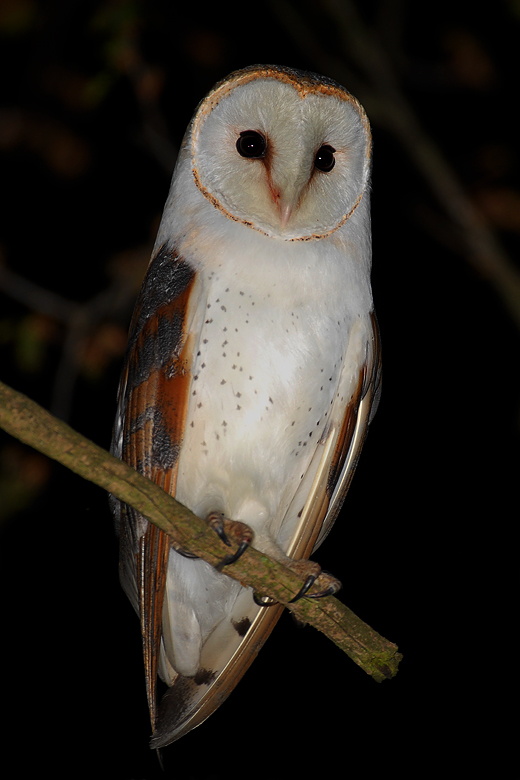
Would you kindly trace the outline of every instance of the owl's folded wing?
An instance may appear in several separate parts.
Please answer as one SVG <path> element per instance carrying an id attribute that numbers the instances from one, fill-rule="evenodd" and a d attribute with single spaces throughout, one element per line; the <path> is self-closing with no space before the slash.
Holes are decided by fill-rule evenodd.
<path id="1" fill-rule="evenodd" d="M 337 395 L 332 408 L 331 420 L 286 514 L 281 532 L 282 544 L 290 557 L 296 559 L 307 559 L 326 537 L 337 517 L 346 496 L 357 465 L 370 423 L 377 409 L 381 388 L 381 351 L 378 324 L 373 311 L 367 320 L 351 333 Z"/>
<path id="2" fill-rule="evenodd" d="M 186 332 L 188 304 L 197 276 L 188 264 L 168 250 L 160 250 L 150 265 L 134 312 L 124 370 L 119 393 L 119 406 L 112 447 L 113 453 L 174 496 L 178 458 L 187 412 L 191 359 L 191 344 Z M 162 609 L 170 544 L 169 538 L 130 507 L 114 502 L 114 509 L 120 537 L 120 580 L 141 620 L 147 692 L 152 724 L 156 717 L 156 682 L 162 627 Z"/>

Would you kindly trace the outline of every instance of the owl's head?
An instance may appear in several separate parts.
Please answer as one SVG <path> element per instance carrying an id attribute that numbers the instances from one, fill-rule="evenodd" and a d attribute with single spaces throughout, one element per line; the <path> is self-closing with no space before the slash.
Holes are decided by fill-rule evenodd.
<path id="1" fill-rule="evenodd" d="M 253 66 L 232 74 L 214 88 L 200 104 L 193 119 L 187 139 L 195 183 L 205 198 L 226 217 L 267 235 L 287 240 L 309 240 L 325 237 L 345 223 L 357 208 L 367 188 L 370 170 L 371 142 L 369 123 L 362 108 L 355 98 L 336 82 L 311 74 L 273 66 Z"/>

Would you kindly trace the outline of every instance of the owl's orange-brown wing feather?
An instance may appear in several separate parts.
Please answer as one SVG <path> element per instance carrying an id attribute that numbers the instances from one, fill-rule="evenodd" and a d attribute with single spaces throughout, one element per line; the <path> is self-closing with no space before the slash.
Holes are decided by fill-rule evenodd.
<path id="1" fill-rule="evenodd" d="M 161 250 L 151 262 L 134 312 L 120 393 L 119 430 L 115 432 L 115 454 L 160 486 L 171 495 L 175 494 L 178 458 L 183 437 L 191 376 L 191 340 L 186 332 L 186 321 L 189 303 L 196 276 L 190 266 L 169 250 Z M 120 566 L 122 583 L 140 616 L 148 701 L 153 728 L 156 720 L 156 685 L 162 621 L 162 611 L 170 545 L 169 537 L 129 507 L 120 507 Z"/>

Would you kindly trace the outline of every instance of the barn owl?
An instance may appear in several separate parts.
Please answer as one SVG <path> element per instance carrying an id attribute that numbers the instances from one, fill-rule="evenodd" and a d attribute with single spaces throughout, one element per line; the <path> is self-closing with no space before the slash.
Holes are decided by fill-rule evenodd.
<path id="1" fill-rule="evenodd" d="M 370 284 L 371 250 L 369 195 L 371 140 L 369 124 L 360 103 L 341 86 L 328 78 L 277 66 L 253 66 L 234 73 L 214 87 L 196 109 L 180 151 L 151 260 L 134 312 L 123 371 L 112 451 L 211 524 L 226 541 L 230 530 L 247 544 L 300 571 L 306 584 L 298 596 L 334 592 L 338 582 L 322 575 L 309 591 L 319 569 L 307 559 L 331 529 L 347 492 L 379 396 L 380 350 Z M 202 560 L 173 549 L 171 540 L 131 508 L 113 501 L 120 542 L 120 574 L 122 584 L 141 620 L 147 690 L 153 733 L 150 746 L 158 749 L 180 738 L 211 715 L 241 679 L 280 616 L 283 606 L 269 603 Z M 156 701 L 156 675 L 169 686 L 158 708 Z"/>

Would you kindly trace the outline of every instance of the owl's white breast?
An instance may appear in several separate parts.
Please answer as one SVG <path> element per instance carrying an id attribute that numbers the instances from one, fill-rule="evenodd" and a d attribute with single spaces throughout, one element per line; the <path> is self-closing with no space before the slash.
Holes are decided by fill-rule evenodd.
<path id="1" fill-rule="evenodd" d="M 330 421 L 331 407 L 337 389 L 352 325 L 370 305 L 370 297 L 353 289 L 356 259 L 320 242 L 289 244 L 254 234 L 239 226 L 244 231 L 249 241 L 240 241 L 240 230 L 233 239 L 212 240 L 210 253 L 198 260 L 198 280 L 191 315 L 191 331 L 197 334 L 188 415 L 180 457 L 176 497 L 201 517 L 215 510 L 250 524 L 255 531 L 255 546 L 270 551 L 269 537 L 276 539 L 280 522 Z"/>

